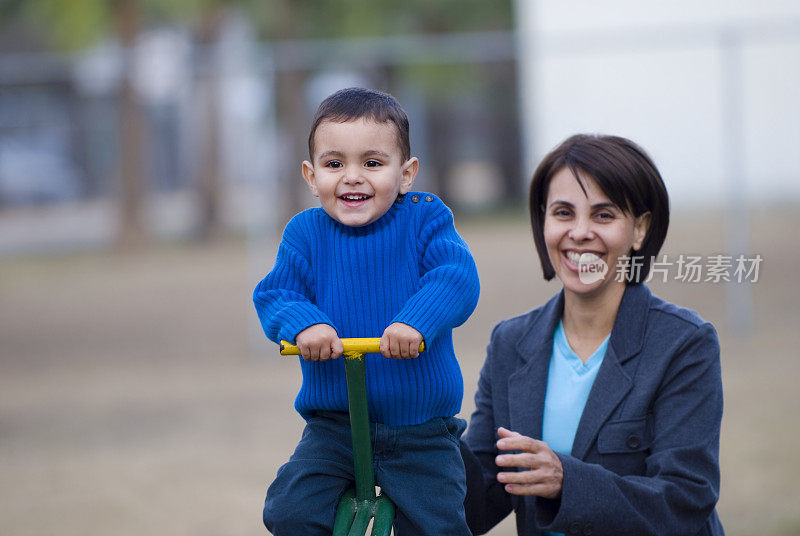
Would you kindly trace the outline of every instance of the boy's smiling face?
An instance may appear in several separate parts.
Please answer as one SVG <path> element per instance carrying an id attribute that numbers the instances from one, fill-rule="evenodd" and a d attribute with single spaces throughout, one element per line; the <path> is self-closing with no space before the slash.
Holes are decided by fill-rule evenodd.
<path id="1" fill-rule="evenodd" d="M 314 135 L 314 147 L 313 162 L 303 161 L 302 173 L 313 195 L 318 196 L 325 213 L 346 226 L 359 227 L 372 223 L 384 215 L 395 201 L 398 195 L 408 193 L 418 170 L 418 159 L 413 157 L 403 162 L 397 139 L 397 129 L 393 122 L 380 123 L 369 119 L 360 119 L 344 122 L 324 121 L 320 123 Z"/>

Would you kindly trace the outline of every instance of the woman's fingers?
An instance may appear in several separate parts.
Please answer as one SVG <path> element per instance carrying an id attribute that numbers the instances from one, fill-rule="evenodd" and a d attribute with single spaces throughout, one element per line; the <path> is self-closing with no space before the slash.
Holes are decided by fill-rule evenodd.
<path id="1" fill-rule="evenodd" d="M 521 471 L 501 472 L 497 474 L 498 482 L 504 484 L 504 488 L 508 493 L 518 495 L 534 495 L 549 498 L 555 498 L 560 495 L 562 487 L 562 475 L 554 468 L 533 469 L 528 471 Z"/>
<path id="2" fill-rule="evenodd" d="M 560 460 L 545 442 L 534 439 L 505 428 L 499 427 L 498 434 L 497 449 L 503 451 L 517 451 L 519 452 L 497 455 L 495 462 L 499 467 L 518 468 L 523 469 L 516 471 L 504 471 L 497 474 L 497 480 L 505 485 L 505 490 L 509 493 L 517 495 L 534 495 L 549 498 L 554 498 L 560 495 L 563 482 L 563 468 Z"/>
<path id="3" fill-rule="evenodd" d="M 546 482 L 539 482 L 541 483 L 527 484 L 506 484 L 504 487 L 505 491 L 514 495 L 533 495 L 548 498 L 557 498 L 560 494 L 560 489 L 561 488 Z"/>
<path id="4" fill-rule="evenodd" d="M 539 472 L 533 471 L 524 471 L 522 472 L 510 472 L 498 473 L 498 481 L 504 484 L 505 491 L 511 494 L 518 495 L 534 495 L 546 498 L 557 498 L 561 493 L 562 487 L 562 483 L 561 479 L 554 475 L 536 474 Z"/>
<path id="5" fill-rule="evenodd" d="M 521 453 L 519 454 L 504 454 L 496 456 L 496 465 L 503 467 L 516 467 L 533 468 L 537 467 L 541 464 L 541 460 L 538 459 L 536 455 L 529 453 Z"/>
<path id="6" fill-rule="evenodd" d="M 538 484 L 547 480 L 547 477 L 539 471 L 531 470 L 526 471 L 519 471 L 501 472 L 497 474 L 498 481 L 507 484 L 512 484 L 533 485 Z"/>
<path id="7" fill-rule="evenodd" d="M 520 450 L 528 452 L 540 452 L 546 445 L 542 442 L 501 427 L 498 430 L 498 435 L 500 438 L 497 442 L 497 446 L 498 450 Z"/>

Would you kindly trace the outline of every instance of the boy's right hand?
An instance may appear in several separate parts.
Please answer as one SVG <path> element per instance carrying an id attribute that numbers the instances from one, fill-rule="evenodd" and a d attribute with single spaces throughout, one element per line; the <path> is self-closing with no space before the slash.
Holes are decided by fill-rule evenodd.
<path id="1" fill-rule="evenodd" d="M 314 324 L 299 333 L 295 339 L 295 344 L 299 349 L 304 360 L 309 361 L 324 361 L 340 357 L 343 353 L 343 345 L 335 329 L 331 326 L 327 324 Z"/>

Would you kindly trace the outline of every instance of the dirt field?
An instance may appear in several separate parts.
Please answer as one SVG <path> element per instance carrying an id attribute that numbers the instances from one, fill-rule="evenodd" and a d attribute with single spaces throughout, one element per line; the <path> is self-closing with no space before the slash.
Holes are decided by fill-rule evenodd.
<path id="1" fill-rule="evenodd" d="M 0 261 L 0 533 L 18 536 L 75 535 L 137 536 L 151 534 L 199 536 L 265 534 L 259 518 L 266 486 L 297 441 L 302 423 L 291 407 L 300 376 L 293 360 L 278 358 L 274 347 L 261 341 L 249 296 L 256 281 L 244 241 L 230 241 L 210 248 L 157 246 L 135 255 L 91 254 Z M 782 207 L 753 213 L 752 251 L 764 257 L 757 283 L 753 285 L 754 327 L 749 335 L 726 328 L 725 284 L 651 284 L 662 297 L 696 310 L 718 327 L 722 340 L 726 403 L 721 451 L 723 480 L 719 511 L 730 536 L 800 534 L 800 441 L 797 349 L 800 345 L 800 294 L 796 274 L 800 251 L 782 238 L 800 225 L 799 207 Z M 497 219 L 458 219 L 458 227 L 473 249 L 482 279 L 482 298 L 474 317 L 455 333 L 468 395 L 461 412 L 467 417 L 490 329 L 497 321 L 539 305 L 559 288 L 542 280 L 522 213 Z M 665 252 L 672 257 L 682 253 L 708 255 L 722 252 L 722 220 L 716 213 L 676 214 Z M 495 536 L 514 534 L 509 520 L 490 533 Z M 274 246 L 259 255 L 271 259 Z"/>

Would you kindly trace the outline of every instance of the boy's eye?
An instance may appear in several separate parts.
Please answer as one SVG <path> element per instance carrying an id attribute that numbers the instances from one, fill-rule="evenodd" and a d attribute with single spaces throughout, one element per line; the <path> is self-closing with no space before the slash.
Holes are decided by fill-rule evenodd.
<path id="1" fill-rule="evenodd" d="M 337 168 L 343 167 L 342 166 L 341 162 L 334 160 L 333 160 L 326 163 L 324 167 Z"/>
<path id="2" fill-rule="evenodd" d="M 381 166 L 381 163 L 379 161 L 375 160 L 369 160 L 365 162 L 365 166 L 368 167 L 377 167 Z"/>

